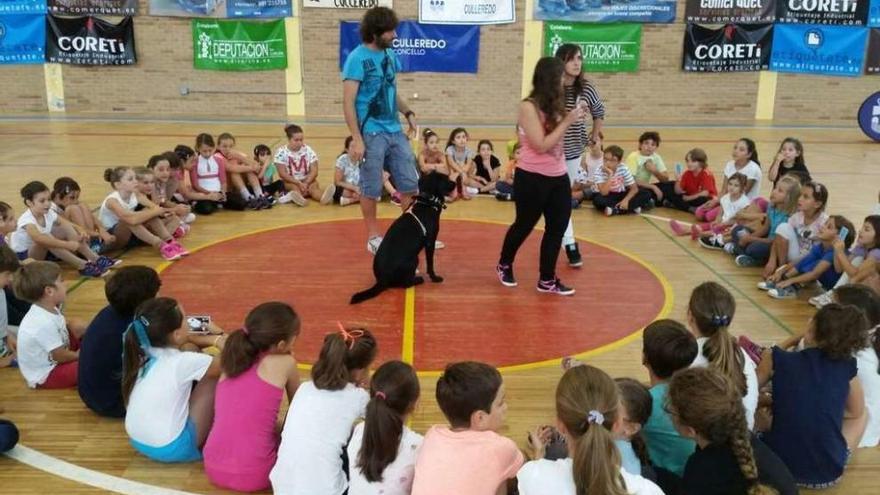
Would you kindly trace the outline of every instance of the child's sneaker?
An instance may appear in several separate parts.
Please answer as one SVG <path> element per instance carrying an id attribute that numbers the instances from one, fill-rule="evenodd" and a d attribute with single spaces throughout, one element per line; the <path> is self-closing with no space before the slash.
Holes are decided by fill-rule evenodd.
<path id="1" fill-rule="evenodd" d="M 284 204 L 289 203 L 293 203 L 299 206 L 306 206 L 307 201 L 302 194 L 297 191 L 291 191 L 284 195 L 279 198 L 279 203 Z"/>
<path id="2" fill-rule="evenodd" d="M 642 210 L 642 208 L 640 207 L 638 207 L 630 211 L 633 211 L 631 212 L 637 215 L 641 214 Z"/>
<path id="3" fill-rule="evenodd" d="M 183 220 L 186 224 L 190 224 L 194 222 L 197 218 L 195 214 L 193 213 L 188 213 L 183 219 Z"/>
<path id="4" fill-rule="evenodd" d="M 738 341 L 739 346 L 749 357 L 755 364 L 760 364 L 761 359 L 765 348 L 754 342 L 745 336 L 739 336 Z"/>
<path id="5" fill-rule="evenodd" d="M 783 288 L 776 287 L 768 290 L 768 295 L 773 298 L 778 299 L 791 299 L 797 297 L 797 289 L 794 285 L 790 285 Z"/>
<path id="6" fill-rule="evenodd" d="M 104 276 L 107 274 L 107 270 L 102 268 L 93 262 L 87 262 L 81 270 L 79 270 L 80 275 L 87 277 L 99 278 Z"/>
<path id="7" fill-rule="evenodd" d="M 606 207 L 604 211 L 605 215 L 609 217 L 614 215 L 617 213 L 617 209 L 609 206 L 610 207 Z"/>
<path id="8" fill-rule="evenodd" d="M 724 246 L 723 240 L 720 234 L 717 234 L 710 237 L 701 237 L 699 240 L 699 245 L 704 248 L 716 250 L 723 250 Z"/>
<path id="9" fill-rule="evenodd" d="M 379 248 L 382 242 L 383 238 L 380 236 L 373 236 L 368 239 L 367 245 L 367 249 L 369 253 L 375 255 Z"/>
<path id="10" fill-rule="evenodd" d="M 576 242 L 565 246 L 565 250 L 568 260 L 569 266 L 577 268 L 583 265 L 582 257 L 579 251 L 578 245 Z"/>
<path id="11" fill-rule="evenodd" d="M 100 268 L 105 271 L 115 267 L 124 262 L 120 259 L 113 259 L 106 256 L 99 256 L 94 263 Z"/>
<path id="12" fill-rule="evenodd" d="M 182 223 L 173 231 L 172 236 L 173 238 L 177 239 L 181 238 L 185 236 L 187 232 L 187 229 L 183 226 L 186 224 Z"/>
<path id="13" fill-rule="evenodd" d="M 771 281 L 767 280 L 763 280 L 757 283 L 757 287 L 760 291 L 761 290 L 767 291 L 776 287 L 775 283 Z"/>
<path id="14" fill-rule="evenodd" d="M 732 242 L 727 242 L 729 243 L 724 244 L 723 249 L 725 253 L 732 255 L 734 254 L 736 248 L 736 244 Z"/>
<path id="15" fill-rule="evenodd" d="M 175 244 L 173 244 L 171 240 L 162 244 L 159 249 L 160 254 L 164 260 L 169 261 L 174 261 L 179 259 L 183 256 L 178 250 Z"/>
<path id="16" fill-rule="evenodd" d="M 818 310 L 825 306 L 834 302 L 833 296 L 835 291 L 831 290 L 813 297 L 808 300 L 809 304 L 814 305 Z"/>
<path id="17" fill-rule="evenodd" d="M 743 254 L 736 256 L 735 261 L 736 265 L 742 267 L 756 267 L 761 265 L 760 261 L 748 255 Z"/>
<path id="18" fill-rule="evenodd" d="M 691 241 L 695 241 L 699 239 L 702 232 L 702 229 L 696 224 L 692 224 L 690 234 L 691 232 Z"/>
<path id="19" fill-rule="evenodd" d="M 332 203 L 334 196 L 336 192 L 336 186 L 331 184 L 324 190 L 322 196 L 320 200 L 320 204 L 325 205 Z"/>
<path id="20" fill-rule="evenodd" d="M 544 281 L 545 280 L 540 280 L 537 285 L 537 291 L 543 293 L 548 293 L 566 296 L 570 296 L 575 293 L 575 289 L 566 286 L 562 284 L 559 278 L 555 278 L 554 280 Z"/>
<path id="21" fill-rule="evenodd" d="M 511 265 L 498 264 L 496 267 L 496 272 L 498 276 L 499 280 L 504 286 L 509 287 L 516 287 L 517 283 L 515 279 Z"/>
<path id="22" fill-rule="evenodd" d="M 89 248 L 98 255 L 104 250 L 104 246 L 103 241 L 99 238 L 94 238 L 90 240 Z"/>
<path id="23" fill-rule="evenodd" d="M 187 256 L 190 254 L 188 250 L 175 240 L 171 240 L 173 241 L 170 241 L 176 248 L 178 252 L 181 256 Z"/>
<path id="24" fill-rule="evenodd" d="M 675 220 L 670 220 L 669 225 L 670 228 L 676 236 L 685 236 L 691 232 L 679 222 Z"/>
<path id="25" fill-rule="evenodd" d="M 495 193 L 495 198 L 500 201 L 512 201 L 512 194 L 508 193 Z"/>

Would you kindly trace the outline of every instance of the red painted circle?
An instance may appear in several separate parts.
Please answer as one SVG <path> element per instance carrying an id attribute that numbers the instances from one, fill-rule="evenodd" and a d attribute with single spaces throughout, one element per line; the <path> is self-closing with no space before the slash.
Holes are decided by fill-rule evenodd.
<path id="1" fill-rule="evenodd" d="M 446 278 L 442 284 L 425 283 L 415 289 L 414 361 L 417 370 L 440 370 L 448 361 L 481 360 L 500 367 L 532 363 L 587 351 L 623 338 L 652 321 L 663 308 L 664 294 L 661 282 L 645 266 L 613 250 L 588 242 L 580 242 L 585 263 L 583 269 L 570 269 L 560 255 L 558 275 L 578 292 L 573 298 L 539 294 L 535 289 L 541 232 L 534 232 L 520 250 L 514 269 L 520 286 L 508 289 L 499 284 L 493 271 L 507 226 L 479 222 L 444 220 L 440 237 L 449 247 L 436 252 L 436 273 Z M 354 292 L 372 286 L 371 256 L 366 252 L 361 220 L 345 220 L 294 226 L 253 234 L 213 244 L 170 266 L 162 274 L 162 294 L 179 299 L 188 314 L 210 314 L 222 328 L 237 329 L 250 309 L 263 301 L 278 300 L 292 304 L 303 319 L 303 330 L 296 344 L 298 360 L 309 363 L 316 359 L 324 334 L 335 330 L 337 321 L 365 325 L 378 337 L 381 360 L 402 357 L 405 292 L 396 288 L 360 305 L 350 306 L 347 301 Z"/>

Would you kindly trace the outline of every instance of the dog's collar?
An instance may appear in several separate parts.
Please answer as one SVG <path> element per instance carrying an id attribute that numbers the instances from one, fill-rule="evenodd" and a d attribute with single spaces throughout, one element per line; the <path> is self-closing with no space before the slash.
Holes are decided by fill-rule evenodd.
<path id="1" fill-rule="evenodd" d="M 416 204 L 414 203 L 420 203 L 433 208 L 439 211 L 446 208 L 446 204 L 441 198 L 434 196 L 430 196 L 419 194 L 413 198 L 413 202 L 410 208 Z"/>

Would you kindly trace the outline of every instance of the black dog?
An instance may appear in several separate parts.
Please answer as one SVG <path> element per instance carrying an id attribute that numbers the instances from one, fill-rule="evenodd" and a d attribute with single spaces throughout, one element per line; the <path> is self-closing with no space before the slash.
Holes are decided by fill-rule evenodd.
<path id="1" fill-rule="evenodd" d="M 413 202 L 408 210 L 392 223 L 385 235 L 374 257 L 373 270 L 376 281 L 375 286 L 351 296 L 350 304 L 356 304 L 376 296 L 385 290 L 393 287 L 406 288 L 423 283 L 424 279 L 416 274 L 419 253 L 424 249 L 426 257 L 427 273 L 432 282 L 438 283 L 444 280 L 434 272 L 434 257 L 435 243 L 439 230 L 439 220 L 441 212 L 445 207 L 445 197 L 454 190 L 455 184 L 445 175 L 434 172 L 423 177 L 419 182 L 420 193 L 413 198 Z"/>

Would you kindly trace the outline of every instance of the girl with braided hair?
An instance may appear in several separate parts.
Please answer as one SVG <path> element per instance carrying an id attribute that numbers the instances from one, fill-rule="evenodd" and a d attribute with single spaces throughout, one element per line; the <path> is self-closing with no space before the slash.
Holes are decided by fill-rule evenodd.
<path id="1" fill-rule="evenodd" d="M 688 307 L 688 328 L 696 338 L 698 346 L 698 353 L 691 366 L 696 367 L 713 367 L 730 379 L 739 393 L 746 411 L 746 420 L 750 430 L 754 428 L 754 418 L 758 403 L 759 391 L 755 364 L 739 346 L 729 332 L 736 308 L 735 300 L 728 290 L 714 282 L 704 282 L 692 291 Z"/>
<path id="2" fill-rule="evenodd" d="M 556 408 L 558 429 L 563 435 L 569 448 L 569 457 L 552 461 L 544 458 L 544 439 L 539 435 L 532 435 L 533 460 L 524 464 L 517 476 L 520 495 L 544 494 L 573 495 L 662 495 L 662 491 L 653 482 L 624 470 L 621 464 L 621 456 L 614 442 L 615 433 L 619 434 L 623 427 L 623 416 L 620 412 L 620 399 L 616 383 L 603 370 L 587 365 L 569 368 L 559 382 L 556 392 Z"/>
<path id="3" fill-rule="evenodd" d="M 697 448 L 686 464 L 682 480 L 682 492 L 688 494 L 712 495 L 717 494 L 768 495 L 772 494 L 793 495 L 799 493 L 793 478 L 783 462 L 765 445 L 751 434 L 747 427 L 739 391 L 731 379 L 719 370 L 711 368 L 692 368 L 676 373 L 671 380 L 666 407 L 672 416 L 676 427 L 682 435 L 694 439 L 697 444 Z"/>

